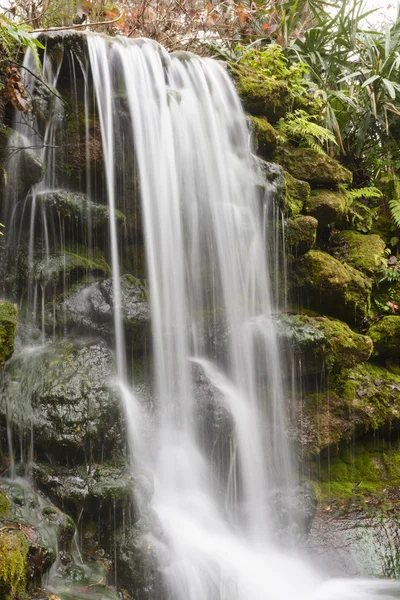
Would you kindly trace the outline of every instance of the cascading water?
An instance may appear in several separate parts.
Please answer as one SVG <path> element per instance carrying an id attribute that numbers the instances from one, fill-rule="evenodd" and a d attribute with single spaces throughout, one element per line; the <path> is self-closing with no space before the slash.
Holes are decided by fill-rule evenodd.
<path id="1" fill-rule="evenodd" d="M 88 120 L 91 81 L 100 122 L 104 161 L 105 195 L 108 205 L 113 292 L 114 327 L 118 383 L 124 403 L 134 470 L 155 488 L 148 508 L 139 486 L 136 503 L 151 523 L 150 543 L 156 550 L 168 597 L 184 600 L 355 600 L 397 597 L 392 583 L 324 581 L 294 552 L 292 534 L 296 524 L 285 503 L 298 486 L 285 429 L 284 393 L 267 263 L 264 221 L 268 196 L 257 191 L 257 164 L 250 152 L 246 119 L 229 75 L 220 63 L 185 53 L 170 54 L 150 40 L 111 40 L 88 34 L 88 65 L 79 59 L 85 79 L 85 116 Z M 151 302 L 156 410 L 151 416 L 135 394 L 126 359 L 120 279 L 121 246 L 116 213 L 120 196 L 129 196 L 125 177 L 119 177 L 121 152 L 131 158 L 128 168 L 138 176 Z M 48 66 L 44 76 L 54 88 L 57 82 Z M 42 184 L 42 190 L 56 186 L 55 178 Z M 29 255 L 33 264 L 33 225 Z M 32 200 L 33 223 L 37 195 Z M 87 175 L 86 192 L 92 192 Z"/>

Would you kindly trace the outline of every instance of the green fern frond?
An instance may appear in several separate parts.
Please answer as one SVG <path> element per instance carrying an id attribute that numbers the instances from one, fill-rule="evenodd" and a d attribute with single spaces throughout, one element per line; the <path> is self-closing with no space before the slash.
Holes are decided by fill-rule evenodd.
<path id="1" fill-rule="evenodd" d="M 383 196 L 382 192 L 376 187 L 371 186 L 369 187 L 364 187 L 356 189 L 350 190 L 346 190 L 346 193 L 349 199 L 353 201 L 357 200 L 366 199 L 378 198 L 382 198 Z"/>
<path id="2" fill-rule="evenodd" d="M 323 147 L 330 143 L 337 145 L 335 137 L 332 132 L 313 121 L 314 116 L 308 115 L 304 110 L 296 110 L 280 120 L 277 126 L 281 139 L 285 141 L 294 141 L 303 146 L 309 147 L 320 153 L 324 153 Z"/>
<path id="3" fill-rule="evenodd" d="M 389 200 L 389 206 L 392 218 L 396 226 L 400 228 L 400 199 L 395 199 Z"/>

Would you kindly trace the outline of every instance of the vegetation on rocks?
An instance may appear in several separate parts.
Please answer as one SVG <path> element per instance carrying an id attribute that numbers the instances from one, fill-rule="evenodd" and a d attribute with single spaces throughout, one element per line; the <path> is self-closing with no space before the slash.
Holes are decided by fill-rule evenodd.
<path id="1" fill-rule="evenodd" d="M 313 216 L 300 216 L 295 219 L 288 220 L 286 224 L 286 239 L 288 248 L 295 256 L 304 254 L 310 250 L 315 246 L 318 222 Z"/>
<path id="2" fill-rule="evenodd" d="M 2 368 L 6 360 L 8 360 L 12 355 L 14 351 L 14 340 L 18 319 L 18 310 L 16 305 L 9 302 L 0 302 L 0 369 Z"/>
<path id="3" fill-rule="evenodd" d="M 339 184 L 351 184 L 352 180 L 352 173 L 336 161 L 328 156 L 310 148 L 297 147 L 285 145 L 278 148 L 275 154 L 275 158 L 291 175 L 297 179 L 308 182 L 312 186 L 330 186 L 335 187 Z"/>
<path id="4" fill-rule="evenodd" d="M 23 534 L 19 532 L 7 531 L 0 531 L 0 592 L 4 600 L 13 600 L 25 591 L 27 571 L 27 560 L 28 546 Z"/>
<path id="5" fill-rule="evenodd" d="M 374 342 L 374 357 L 379 357 L 380 359 L 391 358 L 400 358 L 400 317 L 392 315 L 394 316 L 386 316 L 376 323 L 372 325 L 368 331 L 368 334 Z"/>
<path id="6" fill-rule="evenodd" d="M 289 173 L 285 170 L 284 177 L 285 191 L 282 202 L 282 208 L 285 215 L 289 217 L 298 217 L 302 211 L 304 206 L 308 200 L 310 195 L 310 186 L 307 182 L 296 179 Z"/>
<path id="7" fill-rule="evenodd" d="M 303 256 L 298 258 L 293 262 L 292 267 L 290 284 L 293 290 L 292 295 L 295 302 L 297 294 L 302 293 L 300 300 L 308 307 L 327 315 L 339 318 L 349 324 L 358 323 L 367 316 L 370 304 L 371 283 L 363 274 L 352 267 L 342 263 L 330 255 L 319 250 L 312 250 Z"/>
<path id="8" fill-rule="evenodd" d="M 341 221 L 345 216 L 347 209 L 347 204 L 345 195 L 342 192 L 323 189 L 313 190 L 304 207 L 306 213 L 316 218 L 320 227 L 323 227 L 335 222 Z"/>
<path id="9" fill-rule="evenodd" d="M 382 261 L 385 255 L 385 242 L 377 234 L 364 235 L 355 231 L 343 231 L 334 233 L 332 242 L 334 255 L 341 260 L 369 276 L 378 275 L 382 267 Z"/>

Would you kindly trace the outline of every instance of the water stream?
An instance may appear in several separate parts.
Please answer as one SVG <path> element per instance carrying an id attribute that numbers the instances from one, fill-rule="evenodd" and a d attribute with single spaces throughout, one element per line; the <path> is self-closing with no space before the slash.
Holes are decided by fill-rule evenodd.
<path id="1" fill-rule="evenodd" d="M 165 596 L 178 600 L 357 600 L 400 597 L 396 584 L 380 581 L 323 580 L 296 552 L 294 534 L 296 524 L 285 502 L 299 486 L 287 435 L 282 369 L 273 317 L 276 310 L 267 257 L 273 244 L 266 234 L 265 219 L 270 212 L 268 187 L 262 194 L 256 184 L 259 173 L 251 153 L 247 122 L 233 84 L 223 64 L 186 53 L 169 53 L 150 40 L 111 40 L 91 33 L 87 36 L 88 56 L 72 62 L 84 79 L 85 131 L 89 138 L 88 114 L 94 103 L 99 117 L 104 161 L 104 200 L 108 203 L 116 368 L 126 418 L 133 469 L 155 488 L 148 507 L 138 485 L 137 504 L 150 521 L 150 536 L 166 586 Z M 126 180 L 120 176 L 121 145 L 124 156 L 133 156 L 127 167 L 136 173 L 140 198 L 150 293 L 154 367 L 155 414 L 147 415 L 128 368 L 121 295 L 121 264 L 124 246 L 116 212 L 121 206 L 120 198 L 129 196 Z M 53 294 L 51 276 L 41 281 L 42 311 L 39 318 L 38 281 L 33 269 L 36 247 L 35 208 L 41 193 L 58 190 L 52 150 L 46 152 L 46 178 L 32 193 L 28 252 L 32 275 L 29 282 L 28 305 L 45 338 L 45 293 Z M 50 262 L 55 237 L 61 239 L 62 256 L 66 257 L 62 221 L 49 231 L 49 218 L 44 207 L 41 216 L 44 261 Z M 47 144 L 56 145 L 53 130 L 62 106 L 58 103 L 43 136 Z M 58 69 L 45 57 L 44 79 L 53 87 L 57 87 Z M 207 395 L 197 393 L 199 377 L 207 387 Z M 91 195 L 90 173 L 86 173 L 85 191 Z M 84 239 L 91 253 L 92 233 Z M 89 171 L 90 151 L 86 143 L 86 159 Z"/>

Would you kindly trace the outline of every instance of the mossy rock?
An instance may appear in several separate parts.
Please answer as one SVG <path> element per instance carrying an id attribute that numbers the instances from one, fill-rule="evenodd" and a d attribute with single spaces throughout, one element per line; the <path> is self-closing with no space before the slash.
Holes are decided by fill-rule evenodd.
<path id="1" fill-rule="evenodd" d="M 310 196 L 305 203 L 304 209 L 307 214 L 317 218 L 319 226 L 323 227 L 335 222 L 340 221 L 345 215 L 347 211 L 347 202 L 346 197 L 341 191 L 337 191 L 322 189 L 317 190 L 313 190 Z"/>
<path id="2" fill-rule="evenodd" d="M 82 246 L 74 246 L 74 251 L 66 249 L 64 253 L 54 254 L 48 258 L 43 258 L 36 262 L 34 268 L 35 279 L 40 282 L 58 284 L 64 277 L 68 278 L 72 275 L 77 275 L 88 272 L 107 275 L 111 275 L 111 268 L 105 259 L 104 254 L 100 249 L 93 249 L 90 254 L 89 247 Z"/>
<path id="3" fill-rule="evenodd" d="M 28 565 L 27 563 L 28 545 L 24 536 L 21 532 L 8 531 L 0 531 L 0 595 L 3 600 L 14 600 L 24 594 L 26 587 L 27 569 Z"/>
<path id="4" fill-rule="evenodd" d="M 250 119 L 255 136 L 255 144 L 257 153 L 263 157 L 271 156 L 276 148 L 277 142 L 277 132 L 265 117 L 256 117 L 250 115 Z"/>
<path id="5" fill-rule="evenodd" d="M 296 434 L 305 456 L 318 454 L 327 447 L 331 448 L 330 455 L 335 457 L 335 452 L 341 443 L 360 438 L 364 439 L 365 434 L 379 430 L 388 432 L 400 425 L 400 375 L 392 374 L 385 368 L 366 362 L 351 368 L 343 368 L 339 373 L 330 375 L 329 389 L 316 393 L 306 393 L 300 406 L 297 398 L 291 398 L 292 408 L 295 412 Z"/>
<path id="6" fill-rule="evenodd" d="M 288 86 L 284 83 L 273 78 L 255 73 L 254 70 L 246 67 L 233 67 L 233 73 L 237 83 L 237 90 L 246 111 L 253 115 L 266 117 L 270 123 L 274 124 L 289 111 L 293 103 L 292 96 Z"/>
<path id="7" fill-rule="evenodd" d="M 345 168 L 336 161 L 325 154 L 322 154 L 312 149 L 286 145 L 278 147 L 275 156 L 275 160 L 280 164 L 295 178 L 301 180 L 306 181 L 313 187 L 325 186 L 334 188 L 339 184 L 351 184 L 352 180 L 352 173 Z"/>
<path id="8" fill-rule="evenodd" d="M 285 215 L 289 217 L 294 217 L 299 216 L 310 195 L 311 188 L 307 182 L 296 179 L 286 171 L 284 171 L 284 177 L 285 193 L 281 203 L 281 207 Z"/>
<path id="9" fill-rule="evenodd" d="M 0 301 L 0 370 L 4 364 L 12 355 L 14 351 L 14 340 L 18 319 L 18 310 L 16 305 L 9 302 L 4 302 Z"/>
<path id="10" fill-rule="evenodd" d="M 342 263 L 325 252 L 312 250 L 303 256 L 295 260 L 292 264 L 289 282 L 292 298 L 297 299 L 296 295 L 300 295 L 300 301 L 306 306 L 323 314 L 338 318 L 351 325 L 361 321 L 367 316 L 370 304 L 371 282 L 363 274 L 352 267 Z"/>
<path id="11" fill-rule="evenodd" d="M 294 219 L 288 220 L 286 224 L 286 240 L 289 251 L 296 256 L 304 254 L 315 247 L 318 222 L 313 216 L 301 216 Z"/>
<path id="12" fill-rule="evenodd" d="M 333 253 L 338 259 L 342 260 L 357 269 L 371 276 L 378 274 L 382 267 L 381 259 L 383 258 L 386 245 L 380 236 L 375 234 L 370 234 L 366 235 L 358 232 L 350 231 L 335 232 L 332 238 Z"/>
<path id="13" fill-rule="evenodd" d="M 285 344 L 290 346 L 296 357 L 302 360 L 304 374 L 322 373 L 324 364 L 329 371 L 352 367 L 367 361 L 370 357 L 373 348 L 371 339 L 367 336 L 361 335 L 351 330 L 347 324 L 334 319 L 323 317 L 312 317 L 305 315 L 281 315 L 278 324 L 278 331 Z"/>
<path id="14" fill-rule="evenodd" d="M 400 358 L 400 316 L 384 316 L 381 320 L 370 327 L 368 334 L 374 342 L 374 351 L 373 356 L 383 359 L 388 358 Z"/>
<path id="15" fill-rule="evenodd" d="M 6 493 L 0 490 L 0 519 L 5 518 L 8 516 L 11 507 L 11 503 Z"/>
<path id="16" fill-rule="evenodd" d="M 37 195 L 37 200 L 45 209 L 59 215 L 63 218 L 73 220 L 84 221 L 87 226 L 90 217 L 93 228 L 108 225 L 110 218 L 109 206 L 93 202 L 85 195 L 72 192 L 65 190 L 55 190 L 57 191 L 43 192 Z M 122 226 L 125 222 L 125 216 L 121 211 L 115 210 L 116 224 Z"/>

